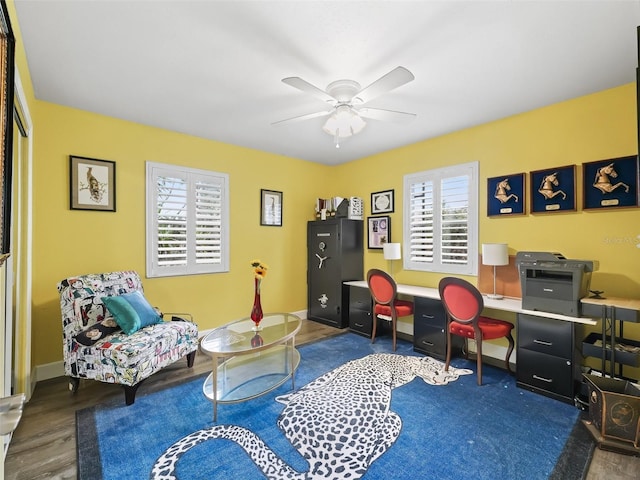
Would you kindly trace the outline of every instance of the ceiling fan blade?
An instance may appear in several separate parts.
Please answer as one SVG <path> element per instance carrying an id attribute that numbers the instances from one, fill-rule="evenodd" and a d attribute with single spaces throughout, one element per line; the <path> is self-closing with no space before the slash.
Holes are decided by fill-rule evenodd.
<path id="1" fill-rule="evenodd" d="M 418 115 L 412 113 L 395 111 L 382 109 L 370 108 L 361 108 L 357 110 L 357 111 L 360 116 L 364 118 L 368 118 L 377 120 L 393 122 L 406 122 L 410 121 Z"/>
<path id="2" fill-rule="evenodd" d="M 380 95 L 412 81 L 415 77 L 411 72 L 402 66 L 399 66 L 394 69 L 377 80 L 365 88 L 355 95 L 354 99 L 359 98 L 362 104 L 366 103 L 379 96 Z"/>
<path id="3" fill-rule="evenodd" d="M 286 123 L 291 123 L 310 119 L 325 116 L 330 114 L 334 110 L 329 110 L 327 111 L 323 111 L 306 114 L 278 121 L 271 123 L 271 125 L 276 125 Z"/>
<path id="4" fill-rule="evenodd" d="M 315 97 L 324 102 L 335 103 L 337 100 L 326 92 L 304 80 L 299 77 L 289 77 L 282 79 L 282 82 L 293 87 L 298 89 Z"/>

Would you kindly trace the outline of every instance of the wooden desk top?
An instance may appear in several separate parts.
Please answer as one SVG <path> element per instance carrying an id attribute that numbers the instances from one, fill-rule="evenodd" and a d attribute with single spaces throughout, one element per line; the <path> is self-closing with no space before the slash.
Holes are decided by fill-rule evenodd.
<path id="1" fill-rule="evenodd" d="M 484 305 L 485 309 L 491 309 L 517 313 L 522 313 L 534 316 L 549 318 L 583 324 L 590 325 L 597 325 L 598 320 L 586 317 L 572 317 L 564 315 L 539 311 L 526 310 L 522 308 L 522 302 L 520 298 L 506 297 L 502 299 L 492 299 L 483 294 Z M 440 298 L 438 289 L 429 287 L 401 284 L 397 284 L 397 292 L 400 294 L 415 297 L 429 298 L 439 300 Z M 343 282 L 347 285 L 362 288 L 368 288 L 366 280 Z"/>
<path id="2" fill-rule="evenodd" d="M 640 311 L 640 299 L 634 299 L 614 297 L 608 297 L 600 299 L 592 298 L 587 298 L 580 299 L 582 303 L 586 303 L 599 305 L 604 306 L 614 306 L 617 308 L 623 308 Z"/>

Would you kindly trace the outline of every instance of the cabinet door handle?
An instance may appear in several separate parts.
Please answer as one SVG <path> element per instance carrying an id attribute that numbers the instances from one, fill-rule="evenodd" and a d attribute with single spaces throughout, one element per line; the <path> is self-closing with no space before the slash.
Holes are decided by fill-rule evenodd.
<path id="1" fill-rule="evenodd" d="M 359 328 L 363 328 L 364 326 L 364 325 L 359 323 L 355 323 L 355 326 Z"/>
<path id="2" fill-rule="evenodd" d="M 434 315 L 422 314 L 423 319 L 424 318 L 433 319 L 436 317 Z"/>
<path id="3" fill-rule="evenodd" d="M 554 381 L 551 379 L 545 378 L 534 374 L 533 377 L 534 379 L 546 382 L 547 383 L 551 383 Z"/>
<path id="4" fill-rule="evenodd" d="M 431 342 L 426 341 L 422 341 L 422 343 L 428 346 L 433 346 L 435 345 Z"/>
<path id="5" fill-rule="evenodd" d="M 546 346 L 552 346 L 553 344 L 552 342 L 535 339 L 534 338 L 533 343 L 534 343 Z"/>

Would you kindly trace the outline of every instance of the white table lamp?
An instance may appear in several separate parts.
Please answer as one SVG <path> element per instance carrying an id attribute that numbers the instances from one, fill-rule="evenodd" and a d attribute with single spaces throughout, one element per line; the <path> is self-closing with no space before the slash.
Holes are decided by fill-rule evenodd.
<path id="1" fill-rule="evenodd" d="M 491 243 L 489 244 L 482 244 L 482 261 L 483 265 L 493 266 L 493 294 L 488 294 L 488 298 L 495 299 L 501 299 L 504 297 L 496 293 L 496 266 L 504 266 L 509 264 L 508 247 L 507 243 Z"/>
<path id="2" fill-rule="evenodd" d="M 390 267 L 390 273 L 393 278 L 393 260 L 401 260 L 401 243 L 384 243 L 383 246 L 383 255 L 385 260 L 389 261 Z"/>

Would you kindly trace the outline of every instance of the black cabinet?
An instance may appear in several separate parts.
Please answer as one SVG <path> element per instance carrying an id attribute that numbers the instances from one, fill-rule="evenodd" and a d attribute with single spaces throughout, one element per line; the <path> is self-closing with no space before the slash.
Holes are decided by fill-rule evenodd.
<path id="1" fill-rule="evenodd" d="M 414 335 L 413 333 L 414 350 L 440 359 L 445 359 L 446 355 L 447 340 L 446 327 L 446 313 L 444 307 L 439 299 L 435 299 L 416 297 L 414 299 Z M 457 355 L 462 349 L 464 342 L 464 338 L 457 336 L 452 336 L 452 354 Z"/>
<path id="2" fill-rule="evenodd" d="M 357 287 L 350 287 L 349 292 L 349 327 L 352 332 L 371 338 L 373 321 L 372 308 L 372 301 L 370 293 L 368 289 Z"/>
<path id="3" fill-rule="evenodd" d="M 581 325 L 572 322 L 524 314 L 518 314 L 517 364 L 517 386 L 568 403 L 575 403 L 575 394 L 579 391 L 581 380 L 580 350 L 577 339 L 581 331 Z"/>
<path id="4" fill-rule="evenodd" d="M 343 329 L 349 325 L 349 288 L 342 282 L 363 279 L 363 222 L 359 220 L 353 220 L 345 218 L 336 218 L 329 220 L 308 222 L 307 235 L 307 252 L 308 318 L 323 323 Z"/>

